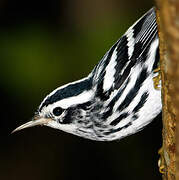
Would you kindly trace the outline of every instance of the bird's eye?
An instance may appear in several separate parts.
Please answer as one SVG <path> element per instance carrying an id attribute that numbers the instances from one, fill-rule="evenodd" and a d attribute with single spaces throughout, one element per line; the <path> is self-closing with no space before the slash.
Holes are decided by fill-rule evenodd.
<path id="1" fill-rule="evenodd" d="M 56 116 L 60 116 L 62 114 L 63 110 L 61 107 L 57 107 L 53 110 L 53 114 Z"/>

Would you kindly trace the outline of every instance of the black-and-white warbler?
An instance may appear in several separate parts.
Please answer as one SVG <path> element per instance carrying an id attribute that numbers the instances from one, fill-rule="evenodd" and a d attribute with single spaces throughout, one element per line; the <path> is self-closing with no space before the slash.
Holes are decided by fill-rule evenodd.
<path id="1" fill-rule="evenodd" d="M 44 125 L 74 134 L 89 139 L 101 141 L 109 141 L 119 139 L 139 131 L 148 124 L 161 112 L 162 105 L 161 102 L 161 92 L 160 88 L 155 88 L 153 79 L 160 73 L 154 70 L 158 68 L 159 60 L 159 43 L 156 19 L 155 9 L 152 8 L 127 30 L 127 31 L 112 47 L 104 56 L 89 75 L 83 79 L 67 84 L 56 89 L 47 96 L 45 98 L 39 107 L 37 112 L 34 117 L 33 120 L 15 129 L 15 131 L 38 125 Z"/>

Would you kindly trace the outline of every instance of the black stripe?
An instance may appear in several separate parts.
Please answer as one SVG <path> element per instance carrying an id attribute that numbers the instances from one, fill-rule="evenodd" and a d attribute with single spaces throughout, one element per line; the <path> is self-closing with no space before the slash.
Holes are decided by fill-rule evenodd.
<path id="1" fill-rule="evenodd" d="M 47 105 L 52 104 L 63 99 L 70 97 L 76 96 L 80 94 L 85 91 L 91 90 L 92 86 L 92 79 L 90 78 L 91 79 L 86 79 L 83 81 L 73 84 L 71 84 L 66 87 L 62 89 L 57 90 L 54 94 L 48 97 L 44 102 L 39 109 L 40 112 L 41 110 L 44 106 L 49 106 Z"/>
<path id="2" fill-rule="evenodd" d="M 108 105 L 107 107 L 109 108 L 108 111 L 105 112 L 102 116 L 103 120 L 105 120 L 110 116 L 112 115 L 112 111 L 115 104 L 121 96 L 122 95 L 130 80 L 130 76 L 127 81 L 125 83 L 124 87 L 120 89 L 119 88 L 119 92 L 117 94 L 111 101 Z"/>
<path id="3" fill-rule="evenodd" d="M 89 109 L 91 106 L 93 102 L 91 101 L 90 101 L 80 104 L 77 105 L 76 108 L 77 109 L 89 110 Z M 80 102 L 79 101 L 79 103 L 80 103 Z"/>
<path id="4" fill-rule="evenodd" d="M 115 126 L 123 119 L 124 119 L 129 116 L 129 113 L 124 113 L 122 114 L 116 119 L 110 123 L 110 125 Z"/>
<path id="5" fill-rule="evenodd" d="M 115 66 L 116 72 L 116 74 L 120 73 L 123 68 L 128 61 L 129 61 L 128 54 L 128 45 L 127 47 L 128 41 L 126 36 L 123 36 L 120 40 L 116 50 L 117 52 L 117 59 L 116 57 L 117 65 Z"/>
<path id="6" fill-rule="evenodd" d="M 104 133 L 106 135 L 108 135 L 113 133 L 120 132 L 122 130 L 127 128 L 132 125 L 132 122 L 129 122 L 129 123 L 122 127 L 115 129 L 110 129 L 112 130 Z"/>
<path id="7" fill-rule="evenodd" d="M 139 33 L 140 32 L 145 21 L 147 16 L 149 16 L 147 15 L 143 17 L 141 17 L 143 18 L 138 21 L 140 22 L 136 22 L 138 23 L 133 27 L 134 32 L 133 30 L 134 36 L 135 39 Z"/>
<path id="8" fill-rule="evenodd" d="M 138 77 L 134 86 L 129 92 L 122 103 L 120 105 L 118 108 L 118 112 L 119 110 L 120 112 L 125 109 L 125 108 L 129 106 L 129 105 L 137 94 L 141 86 L 146 79 L 148 75 L 147 70 L 148 69 L 144 68 L 139 75 L 139 77 Z"/>
<path id="9" fill-rule="evenodd" d="M 96 96 L 100 98 L 102 101 L 106 101 L 109 97 L 109 96 L 108 92 L 104 93 L 103 91 L 104 77 L 102 77 L 103 79 L 98 83 L 97 88 Z"/>
<path id="10" fill-rule="evenodd" d="M 134 114 L 132 117 L 132 118 L 134 122 L 137 118 L 138 120 L 138 115 Z"/>
<path id="11" fill-rule="evenodd" d="M 157 47 L 155 58 L 154 63 L 152 69 L 153 70 L 157 69 L 158 67 L 160 56 L 159 51 L 159 47 Z"/>
<path id="12" fill-rule="evenodd" d="M 115 84 L 114 88 L 117 89 L 121 87 L 121 86 L 127 78 L 129 76 L 131 69 L 135 64 L 137 59 L 133 58 L 135 59 L 132 59 L 124 71 L 122 75 L 118 75 L 118 77 L 115 77 Z"/>
<path id="13" fill-rule="evenodd" d="M 138 57 L 140 53 L 139 51 L 141 51 L 142 43 L 139 42 L 135 44 L 134 48 L 134 52 L 130 60 L 130 62 L 124 71 L 122 75 L 119 75 L 118 73 L 118 77 L 116 73 L 115 76 L 116 74 L 115 79 L 115 84 L 114 88 L 116 89 L 120 88 L 120 87 L 127 78 L 129 75 L 133 66 L 137 63 L 138 59 Z"/>
<path id="14" fill-rule="evenodd" d="M 104 101 L 108 99 L 109 97 L 109 92 L 104 93 L 103 90 L 104 78 L 106 71 L 105 73 L 105 69 L 109 63 L 111 59 L 113 53 L 118 43 L 118 41 L 116 44 L 112 46 L 112 47 L 109 51 L 107 55 L 106 60 L 105 60 L 103 65 L 100 61 L 99 66 L 104 66 L 102 71 L 100 75 L 100 77 L 98 77 L 98 82 L 96 83 L 98 83 L 97 87 L 97 91 L 96 96 L 100 98 L 100 99 Z M 98 68 L 97 69 L 98 71 Z"/>
<path id="15" fill-rule="evenodd" d="M 143 94 L 140 99 L 140 101 L 133 110 L 134 113 L 138 112 L 140 109 L 141 108 L 142 108 L 147 100 L 148 96 L 149 96 L 148 92 L 147 92 L 143 93 Z"/>
<path id="16" fill-rule="evenodd" d="M 117 50 L 117 56 L 116 61 L 117 63 L 115 67 L 116 72 L 115 72 L 114 76 L 115 80 L 114 79 L 115 88 L 117 88 L 117 89 L 121 86 L 124 81 L 126 79 L 121 79 L 121 76 L 124 76 L 119 74 L 121 73 L 121 72 L 125 66 L 128 61 L 130 60 L 128 56 L 128 47 L 127 45 L 128 41 L 126 36 L 124 36 L 120 39 L 119 44 Z M 123 82 L 121 81 L 123 80 Z"/>

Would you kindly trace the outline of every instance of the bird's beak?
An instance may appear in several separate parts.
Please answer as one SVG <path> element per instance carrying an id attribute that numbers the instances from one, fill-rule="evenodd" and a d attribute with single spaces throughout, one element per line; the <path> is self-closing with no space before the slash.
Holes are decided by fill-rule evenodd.
<path id="1" fill-rule="evenodd" d="M 18 127 L 14 130 L 11 132 L 13 133 L 20 130 L 31 127 L 41 125 L 46 125 L 51 121 L 53 120 L 49 118 L 38 117 L 40 116 L 36 117 L 34 117 L 33 120 L 26 123 Z"/>

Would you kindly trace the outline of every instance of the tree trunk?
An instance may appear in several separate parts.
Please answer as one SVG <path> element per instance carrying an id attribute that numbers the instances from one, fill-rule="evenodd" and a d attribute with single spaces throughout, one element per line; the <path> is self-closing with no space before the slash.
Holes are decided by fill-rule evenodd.
<path id="1" fill-rule="evenodd" d="M 161 153 L 160 163 L 159 164 L 160 170 L 163 174 L 163 180 L 172 180 L 176 179 L 179 180 L 179 0 L 156 0 L 158 5 L 157 12 L 157 16 L 159 28 L 160 48 L 160 63 L 161 67 L 162 87 L 163 111 L 163 145 Z"/>

